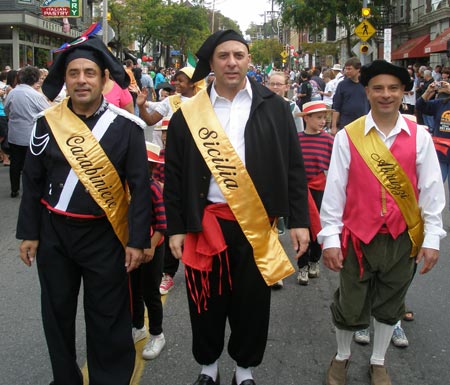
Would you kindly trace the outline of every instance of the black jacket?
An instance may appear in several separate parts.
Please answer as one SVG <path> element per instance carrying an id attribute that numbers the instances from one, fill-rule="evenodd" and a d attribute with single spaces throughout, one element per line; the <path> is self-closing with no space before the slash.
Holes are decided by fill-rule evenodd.
<path id="1" fill-rule="evenodd" d="M 145 142 L 143 130 L 134 122 L 125 116 L 121 116 L 122 111 L 111 106 L 113 110 L 119 112 L 99 142 L 118 173 L 123 184 L 127 183 L 130 189 L 131 197 L 129 212 L 129 239 L 128 246 L 139 248 L 149 248 L 151 213 L 151 196 Z M 43 200 L 51 207 L 55 207 L 58 202 L 68 174 L 71 169 L 69 164 L 63 155 L 51 132 L 45 117 L 38 118 L 35 134 L 32 138 L 32 143 L 26 157 L 23 173 L 23 195 L 20 207 L 16 235 L 17 239 L 40 240 L 40 232 L 41 216 L 44 209 Z M 83 185 L 78 181 L 66 211 L 61 213 L 66 215 L 75 214 L 101 216 L 104 212 L 85 189 Z M 80 117 L 91 131 L 105 110 L 105 103 L 96 113 L 87 119 Z"/>
<path id="2" fill-rule="evenodd" d="M 289 217 L 290 228 L 309 227 L 309 221 L 307 201 L 307 185 L 302 155 L 292 114 L 288 103 L 268 89 L 250 80 L 253 94 L 250 115 L 245 128 L 245 155 L 246 167 L 253 182 L 270 217 Z M 168 129 L 165 157 L 165 178 L 164 195 L 169 235 L 191 232 L 198 232 L 202 230 L 201 222 L 209 188 L 211 173 L 196 146 L 180 108 L 172 117 Z"/>

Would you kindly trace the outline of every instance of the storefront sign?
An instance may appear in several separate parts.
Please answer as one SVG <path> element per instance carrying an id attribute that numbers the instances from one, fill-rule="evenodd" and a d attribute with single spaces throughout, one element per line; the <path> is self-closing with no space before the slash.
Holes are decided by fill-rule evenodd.
<path id="1" fill-rule="evenodd" d="M 62 17 L 82 17 L 82 7 L 81 0 L 45 0 L 41 8 L 42 16 L 47 17 L 61 18 Z"/>

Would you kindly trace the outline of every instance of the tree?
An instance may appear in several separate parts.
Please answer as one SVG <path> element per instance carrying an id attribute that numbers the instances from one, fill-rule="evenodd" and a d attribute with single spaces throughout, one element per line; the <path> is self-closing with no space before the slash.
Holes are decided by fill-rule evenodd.
<path id="1" fill-rule="evenodd" d="M 189 7 L 182 4 L 175 3 L 166 7 L 166 11 L 168 18 L 168 23 L 161 25 L 161 41 L 168 47 L 173 46 L 175 49 L 180 50 L 183 55 L 186 55 L 188 51 L 195 52 L 200 46 L 209 34 L 209 30 L 207 13 L 205 8 L 198 6 L 193 6 Z"/>
<path id="2" fill-rule="evenodd" d="M 283 45 L 276 39 L 267 39 L 263 40 L 257 40 L 251 43 L 250 52 L 252 56 L 252 62 L 262 65 L 267 65 L 273 63 L 278 67 L 281 67 L 281 58 L 280 54 L 284 49 Z"/>
<path id="3" fill-rule="evenodd" d="M 335 22 L 337 26 L 345 28 L 347 35 L 346 39 L 348 56 L 352 56 L 351 49 L 351 37 L 354 28 L 360 21 L 362 4 L 361 0 L 274 0 L 280 7 L 282 15 L 282 19 L 284 23 L 299 30 L 303 30 L 308 29 L 310 33 L 316 34 L 326 27 Z M 389 5 L 389 0 L 376 0 L 372 2 L 373 13 L 376 17 L 378 8 Z"/>
<path id="4" fill-rule="evenodd" d="M 110 27 L 115 31 L 115 36 L 113 40 L 111 45 L 113 45 L 116 50 L 117 56 L 121 59 L 123 48 L 128 46 L 133 40 L 132 34 L 131 33 L 129 20 L 128 15 L 127 5 L 122 3 L 114 2 L 109 3 L 109 11 L 111 15 L 111 19 L 109 22 Z"/>

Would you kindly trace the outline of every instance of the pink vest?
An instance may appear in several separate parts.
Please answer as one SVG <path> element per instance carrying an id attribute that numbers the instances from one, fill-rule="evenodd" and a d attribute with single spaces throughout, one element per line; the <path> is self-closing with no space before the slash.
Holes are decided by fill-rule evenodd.
<path id="1" fill-rule="evenodd" d="M 384 224 L 394 240 L 408 228 L 400 210 L 392 197 L 381 185 L 364 161 L 349 138 L 350 151 L 351 159 L 349 169 L 346 193 L 347 199 L 343 215 L 343 223 L 358 239 L 367 244 L 371 241 Z M 390 150 L 400 164 L 413 185 L 416 197 L 418 198 L 416 166 L 416 147 L 417 125 L 405 119 L 411 132 L 410 136 L 403 130 L 398 134 L 393 143 Z"/>

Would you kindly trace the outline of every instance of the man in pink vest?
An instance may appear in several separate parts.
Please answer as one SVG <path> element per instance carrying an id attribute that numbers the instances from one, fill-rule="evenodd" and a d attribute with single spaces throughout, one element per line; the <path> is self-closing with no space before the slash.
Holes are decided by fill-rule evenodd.
<path id="1" fill-rule="evenodd" d="M 404 92 L 410 90 L 412 86 L 407 70 L 382 60 L 377 60 L 361 68 L 360 82 L 364 86 L 372 110 L 365 116 L 348 125 L 336 135 L 321 211 L 322 230 L 317 237 L 323 245 L 323 260 L 326 267 L 340 273 L 340 284 L 331 307 L 333 322 L 336 328 L 337 354 L 333 359 L 327 373 L 326 385 L 345 385 L 350 355 L 353 332 L 368 327 L 372 315 L 374 319 L 374 342 L 370 363 L 371 385 L 392 385 L 384 364 L 385 354 L 391 338 L 394 326 L 405 312 L 404 300 L 417 264 L 423 261 L 420 273 L 426 273 L 436 264 L 439 254 L 439 242 L 446 234 L 442 227 L 441 213 L 445 205 L 445 196 L 437 158 L 431 137 L 428 132 L 400 115 L 399 110 Z"/>

